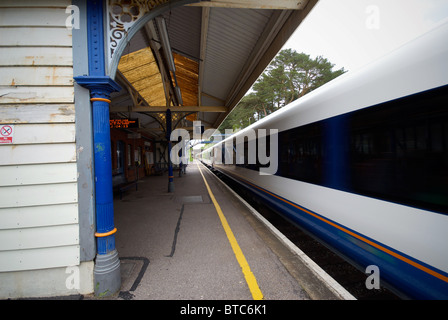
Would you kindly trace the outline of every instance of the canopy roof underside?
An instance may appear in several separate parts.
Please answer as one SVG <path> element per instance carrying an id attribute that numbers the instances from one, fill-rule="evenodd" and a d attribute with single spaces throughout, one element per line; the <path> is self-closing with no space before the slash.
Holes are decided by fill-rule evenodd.
<path id="1" fill-rule="evenodd" d="M 122 86 L 122 91 L 112 94 L 111 118 L 140 118 L 140 131 L 161 138 L 165 136 L 164 129 L 165 110 L 169 107 L 173 113 L 173 123 L 179 128 L 191 129 L 193 120 L 199 120 L 207 128 L 218 128 L 227 115 L 235 107 L 314 6 L 318 0 L 284 1 L 242 0 L 212 0 L 174 8 L 148 22 L 131 39 L 123 53 L 119 63 L 116 79 Z"/>

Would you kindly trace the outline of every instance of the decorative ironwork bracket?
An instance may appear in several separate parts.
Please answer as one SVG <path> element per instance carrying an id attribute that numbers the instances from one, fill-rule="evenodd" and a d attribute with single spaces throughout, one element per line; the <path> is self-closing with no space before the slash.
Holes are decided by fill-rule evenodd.
<path id="1" fill-rule="evenodd" d="M 141 18 L 147 13 L 157 7 L 169 2 L 169 0 L 123 0 L 119 1 L 115 0 L 108 0 L 107 7 L 107 46 L 108 50 L 107 55 L 109 64 L 111 63 L 113 56 L 121 41 L 126 39 L 129 29 Z"/>

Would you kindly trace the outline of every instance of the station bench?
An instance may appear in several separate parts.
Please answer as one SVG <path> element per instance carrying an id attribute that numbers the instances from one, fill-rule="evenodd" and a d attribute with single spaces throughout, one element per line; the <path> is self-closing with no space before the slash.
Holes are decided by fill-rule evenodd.
<path id="1" fill-rule="evenodd" d="M 129 182 L 125 180 L 122 176 L 120 177 L 116 176 L 118 177 L 113 177 L 113 187 L 114 193 L 118 192 L 119 194 L 120 200 L 122 200 L 123 194 L 125 192 L 130 189 L 134 187 L 135 187 L 136 192 L 138 189 L 138 185 L 137 180 L 129 181 Z"/>
<path id="2" fill-rule="evenodd" d="M 118 185 L 118 190 L 120 198 L 121 201 L 122 199 L 123 193 L 128 190 L 135 186 L 135 188 L 136 192 L 138 189 L 138 185 L 137 180 L 135 180 L 130 182 Z"/>

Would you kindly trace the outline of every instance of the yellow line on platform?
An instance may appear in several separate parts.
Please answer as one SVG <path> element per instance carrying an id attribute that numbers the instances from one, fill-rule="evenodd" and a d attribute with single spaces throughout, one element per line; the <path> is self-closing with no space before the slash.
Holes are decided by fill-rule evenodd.
<path id="1" fill-rule="evenodd" d="M 258 285 L 255 277 L 251 270 L 249 265 L 225 217 L 218 203 L 215 198 L 207 181 L 200 167 L 199 163 L 197 163 L 198 168 L 202 176 L 207 189 L 211 199 L 214 205 L 219 217 L 228 239 L 238 262 L 241 268 L 250 291 L 254 300 L 263 300 L 263 295 Z"/>

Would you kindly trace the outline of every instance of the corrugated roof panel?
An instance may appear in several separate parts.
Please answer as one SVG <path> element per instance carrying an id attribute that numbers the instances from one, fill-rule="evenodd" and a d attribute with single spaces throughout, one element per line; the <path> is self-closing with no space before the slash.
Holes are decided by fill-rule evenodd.
<path id="1" fill-rule="evenodd" d="M 273 11 L 269 10 L 237 9 L 219 8 L 211 8 L 210 15 L 206 57 L 204 62 L 205 66 L 203 92 L 219 98 L 225 101 L 230 90 L 247 61 L 261 34 Z M 225 83 L 222 79 L 226 79 Z"/>
<path id="2" fill-rule="evenodd" d="M 172 50 L 181 54 L 198 60 L 200 56 L 200 44 L 201 22 L 201 17 L 202 13 L 201 8 L 195 7 L 182 7 L 182 8 L 171 10 L 165 13 L 164 16 L 166 21 L 167 29 Z"/>

